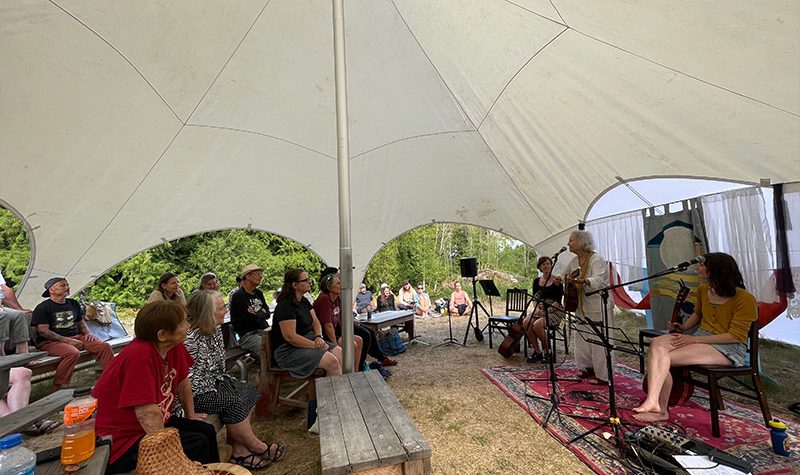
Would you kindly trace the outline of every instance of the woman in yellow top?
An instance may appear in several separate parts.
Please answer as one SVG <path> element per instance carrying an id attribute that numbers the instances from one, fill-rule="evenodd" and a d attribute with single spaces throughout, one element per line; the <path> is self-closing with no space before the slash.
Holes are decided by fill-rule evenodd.
<path id="1" fill-rule="evenodd" d="M 633 409 L 635 419 L 646 422 L 667 420 L 669 416 L 667 404 L 672 385 L 672 378 L 669 371 L 671 366 L 685 366 L 698 364 L 728 366 L 741 366 L 745 364 L 747 335 L 751 324 L 757 317 L 757 304 L 753 295 L 746 291 L 737 263 L 730 255 L 723 253 L 708 253 L 697 267 L 698 276 L 706 282 L 697 288 L 697 302 L 694 313 L 683 323 L 670 324 L 671 333 L 652 340 L 647 362 L 648 394 L 643 403 Z M 683 333 L 699 325 L 692 335 Z"/>

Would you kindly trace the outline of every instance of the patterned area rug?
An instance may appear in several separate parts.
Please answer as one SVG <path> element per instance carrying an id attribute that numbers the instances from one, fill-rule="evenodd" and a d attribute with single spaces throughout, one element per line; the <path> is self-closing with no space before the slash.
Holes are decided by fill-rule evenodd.
<path id="1" fill-rule="evenodd" d="M 726 451 L 751 463 L 755 474 L 763 475 L 789 473 L 796 473 L 798 462 L 796 453 L 789 458 L 776 455 L 771 448 L 769 432 L 763 425 L 762 415 L 758 407 L 746 407 L 725 401 L 726 409 L 720 413 L 721 438 L 711 436 L 711 425 L 707 393 L 698 389 L 687 405 L 670 408 L 670 422 L 658 424 L 684 433 L 690 437 Z M 575 378 L 577 372 L 571 361 L 557 366 L 556 373 L 559 378 L 558 389 L 559 411 L 551 412 L 546 429 L 556 438 L 564 444 L 609 419 L 609 389 L 583 382 L 565 381 L 569 378 Z M 483 374 L 541 424 L 551 409 L 549 373 L 543 366 L 518 367 L 500 366 L 480 370 Z M 602 474 L 625 474 L 638 472 L 606 438 L 614 431 L 606 425 L 567 446 L 593 470 Z M 627 434 L 644 425 L 633 419 L 631 408 L 636 406 L 645 397 L 641 387 L 642 374 L 625 365 L 617 364 L 615 375 L 615 399 L 623 433 Z M 790 428 L 800 426 L 800 419 L 788 420 L 787 424 Z M 580 419 L 575 416 L 595 417 L 600 420 Z M 529 378 L 545 378 L 537 381 L 522 381 Z"/>

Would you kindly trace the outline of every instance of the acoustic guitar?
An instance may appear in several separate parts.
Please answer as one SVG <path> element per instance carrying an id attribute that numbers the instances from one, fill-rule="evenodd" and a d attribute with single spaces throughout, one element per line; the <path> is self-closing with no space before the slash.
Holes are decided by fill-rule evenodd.
<path id="1" fill-rule="evenodd" d="M 668 401 L 668 407 L 683 405 L 692 397 L 694 389 L 694 385 L 690 377 L 688 369 L 681 367 L 671 367 L 670 370 L 673 382 Z M 681 286 L 675 298 L 675 302 L 671 319 L 671 324 L 681 323 L 681 314 L 680 309 L 691 291 L 681 279 L 680 284 Z M 646 394 L 648 389 L 647 374 L 645 374 L 642 385 L 642 389 Z M 677 331 L 673 329 L 669 333 L 676 333 Z"/>

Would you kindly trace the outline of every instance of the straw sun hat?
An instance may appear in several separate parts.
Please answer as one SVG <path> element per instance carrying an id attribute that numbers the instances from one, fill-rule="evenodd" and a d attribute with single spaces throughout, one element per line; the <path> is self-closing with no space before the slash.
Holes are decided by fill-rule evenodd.
<path id="1" fill-rule="evenodd" d="M 250 471 L 240 466 L 226 463 L 209 464 L 204 466 L 187 458 L 182 449 L 177 429 L 173 428 L 167 428 L 147 434 L 140 442 L 136 475 L 161 475 L 170 473 L 176 475 L 252 475 Z"/>

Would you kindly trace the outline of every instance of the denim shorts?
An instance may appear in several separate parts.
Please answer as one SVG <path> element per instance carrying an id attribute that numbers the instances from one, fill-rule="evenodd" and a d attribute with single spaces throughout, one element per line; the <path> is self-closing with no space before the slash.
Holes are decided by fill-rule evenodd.
<path id="1" fill-rule="evenodd" d="M 746 364 L 747 356 L 746 345 L 743 343 L 732 343 L 728 344 L 709 344 L 729 359 L 734 367 L 744 366 Z M 699 328 L 694 332 L 694 336 L 710 336 L 714 334 Z"/>

